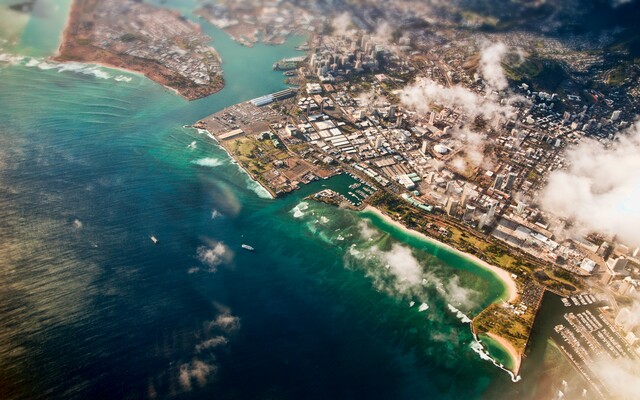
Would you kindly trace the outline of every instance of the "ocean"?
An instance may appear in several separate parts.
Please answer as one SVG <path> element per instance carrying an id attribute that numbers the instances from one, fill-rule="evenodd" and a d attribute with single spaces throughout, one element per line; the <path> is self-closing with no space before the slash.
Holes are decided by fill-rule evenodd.
<path id="1" fill-rule="evenodd" d="M 42 0 L 34 14 L 3 47 L 6 54 L 18 55 L 0 67 L 0 399 L 108 399 L 135 398 L 252 399 L 397 399 L 528 398 L 539 374 L 533 365 L 524 368 L 523 381 L 514 384 L 509 375 L 480 356 L 467 319 L 506 294 L 503 284 L 492 274 L 441 247 L 421 241 L 371 215 L 344 210 L 304 199 L 325 187 L 344 187 L 353 182 L 347 174 L 311 184 L 284 198 L 272 200 L 206 134 L 183 127 L 224 107 L 285 88 L 282 74 L 271 70 L 273 61 L 300 54 L 294 48 L 306 39 L 295 37 L 282 46 L 241 47 L 219 30 L 202 23 L 224 61 L 226 89 L 208 98 L 190 103 L 139 75 L 83 64 L 59 64 L 46 60 L 56 47 L 70 1 Z M 170 1 L 165 3 L 187 13 L 194 2 Z M 253 252 L 240 247 L 246 243 L 256 248 Z M 495 350 L 497 360 L 506 356 Z"/>

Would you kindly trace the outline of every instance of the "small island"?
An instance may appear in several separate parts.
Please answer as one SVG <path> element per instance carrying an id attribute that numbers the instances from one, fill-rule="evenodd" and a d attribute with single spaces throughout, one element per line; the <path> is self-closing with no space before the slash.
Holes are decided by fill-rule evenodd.
<path id="1" fill-rule="evenodd" d="M 74 0 L 56 60 L 95 63 L 139 73 L 179 94 L 190 101 L 208 96 L 221 90 L 224 86 L 220 57 L 214 48 L 210 46 L 211 38 L 201 32 L 200 26 L 188 20 L 175 11 L 132 0 Z"/>

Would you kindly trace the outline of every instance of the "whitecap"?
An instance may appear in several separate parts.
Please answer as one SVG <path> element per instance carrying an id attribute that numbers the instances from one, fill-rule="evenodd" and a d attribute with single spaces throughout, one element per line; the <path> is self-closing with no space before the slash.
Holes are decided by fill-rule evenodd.
<path id="1" fill-rule="evenodd" d="M 53 69 L 57 67 L 57 65 L 48 63 L 46 62 L 41 62 L 37 64 L 37 67 L 42 70 L 48 70 Z"/>
<path id="2" fill-rule="evenodd" d="M 222 217 L 223 215 L 222 213 L 215 209 L 213 209 L 211 213 L 211 219 L 216 219 Z"/>
<path id="3" fill-rule="evenodd" d="M 39 65 L 40 63 L 40 61 L 34 58 L 30 58 L 28 62 L 24 65 L 27 67 L 35 67 Z"/>
<path id="4" fill-rule="evenodd" d="M 472 320 L 458 309 L 449 303 L 447 306 L 451 312 L 455 313 L 457 318 L 461 320 L 461 322 L 466 323 L 470 323 L 473 321 Z"/>
<path id="5" fill-rule="evenodd" d="M 223 161 L 216 158 L 208 157 L 192 161 L 191 163 L 194 164 L 201 166 L 208 167 L 217 167 L 223 165 Z"/>
<path id="6" fill-rule="evenodd" d="M 305 214 L 304 210 L 305 211 L 309 208 L 309 204 L 306 202 L 302 202 L 298 204 L 290 211 L 293 213 L 293 217 L 298 219 L 303 217 Z"/>

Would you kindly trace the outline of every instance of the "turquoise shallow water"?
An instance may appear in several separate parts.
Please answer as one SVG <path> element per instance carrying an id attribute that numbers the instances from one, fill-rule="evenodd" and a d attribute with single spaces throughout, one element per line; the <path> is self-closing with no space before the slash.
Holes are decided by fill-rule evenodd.
<path id="1" fill-rule="evenodd" d="M 0 68 L 0 253 L 0 398 L 207 398 L 238 399 L 361 398 L 394 399 L 483 397 L 491 387 L 516 390 L 508 375 L 478 357 L 465 315 L 471 316 L 502 295 L 504 288 L 492 275 L 461 258 L 402 233 L 377 219 L 303 200 L 324 186 L 344 186 L 352 183 L 347 175 L 315 183 L 283 199 L 270 200 L 205 135 L 181 127 L 231 104 L 284 88 L 281 74 L 271 71 L 273 61 L 296 54 L 294 47 L 304 39 L 293 39 L 284 46 L 240 47 L 215 28 L 204 26 L 224 60 L 226 88 L 212 97 L 189 103 L 139 76 L 106 69 L 75 66 L 64 71 L 40 58 Z M 50 33 L 44 41 L 40 32 L 60 32 L 64 18 L 53 12 L 28 24 L 16 52 L 41 57 L 55 50 Z M 255 253 L 241 249 L 242 242 L 256 247 Z M 153 245 L 148 236 L 157 235 L 161 243 Z"/>

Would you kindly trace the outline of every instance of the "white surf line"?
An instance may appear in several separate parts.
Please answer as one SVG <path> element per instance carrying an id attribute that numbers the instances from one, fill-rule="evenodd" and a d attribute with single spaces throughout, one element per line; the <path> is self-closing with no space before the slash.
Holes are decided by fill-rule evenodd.
<path id="1" fill-rule="evenodd" d="M 516 383 L 521 380 L 521 376 L 519 375 L 516 376 L 512 371 L 507 368 L 501 363 L 491 356 L 478 337 L 472 329 L 472 334 L 474 338 L 474 342 L 470 345 L 471 349 L 479 355 L 482 360 L 489 361 L 493 363 L 493 365 L 504 371 L 510 375 L 512 382 Z M 458 319 L 464 324 L 472 325 L 472 320 L 458 309 L 450 304 L 447 304 L 449 311 L 455 314 Z"/>
<path id="2" fill-rule="evenodd" d="M 231 154 L 225 147 L 221 145 L 217 138 L 206 129 L 202 129 L 191 127 L 192 129 L 196 129 L 199 133 L 206 132 L 206 135 L 214 140 L 215 144 L 226 153 L 232 163 L 236 165 L 241 172 L 245 174 L 249 181 L 255 185 L 255 187 L 250 187 L 248 184 L 248 189 L 252 191 L 262 198 L 269 199 L 274 199 L 270 192 L 259 182 L 254 179 L 235 159 Z"/>
<path id="3" fill-rule="evenodd" d="M 470 345 L 471 349 L 479 355 L 482 360 L 489 361 L 493 363 L 493 365 L 506 372 L 510 375 L 512 382 L 516 383 L 521 380 L 521 376 L 519 375 L 516 376 L 512 371 L 505 367 L 489 354 L 488 350 L 485 348 L 476 334 L 472 333 L 474 337 L 475 342 Z"/>

